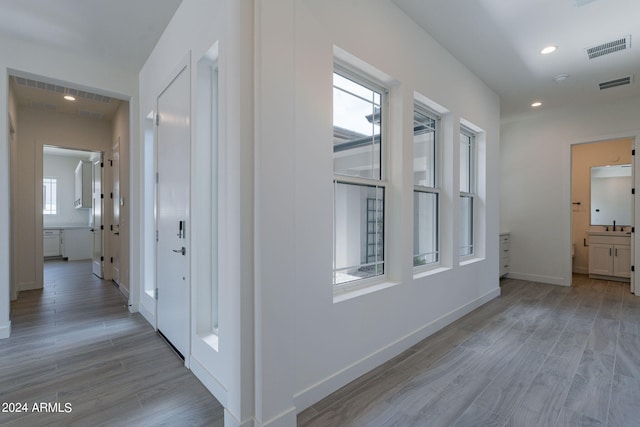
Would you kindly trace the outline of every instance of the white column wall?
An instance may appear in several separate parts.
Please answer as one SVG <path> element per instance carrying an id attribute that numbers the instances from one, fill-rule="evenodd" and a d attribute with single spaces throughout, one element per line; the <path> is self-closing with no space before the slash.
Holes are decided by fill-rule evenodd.
<path id="1" fill-rule="evenodd" d="M 388 0 L 375 0 L 366 2 L 331 0 L 285 0 L 256 3 L 256 83 L 256 282 L 256 420 L 263 425 L 293 425 L 292 410 L 299 411 L 498 294 L 498 229 L 499 101 L 497 96 Z M 391 138 L 388 161 L 392 166 L 387 197 L 390 203 L 388 264 L 394 286 L 335 303 L 331 282 L 333 242 L 332 79 L 335 45 L 397 81 L 390 89 Z M 479 258 L 461 267 L 453 255 L 445 255 L 450 265 L 437 274 L 413 276 L 411 261 L 413 244 L 412 215 L 412 141 L 411 122 L 414 90 L 451 111 L 444 121 L 445 148 L 445 216 L 457 217 L 458 201 L 454 189 L 457 157 L 449 150 L 457 140 L 459 122 L 462 118 L 486 132 L 480 171 L 487 174 L 480 184 L 484 212 L 478 219 L 487 233 L 480 233 Z M 449 221 L 447 236 L 457 236 L 456 225 Z M 456 242 L 443 244 L 446 250 L 457 254 Z"/>
<path id="2" fill-rule="evenodd" d="M 637 140 L 640 136 L 640 98 L 628 98 L 615 103 L 606 103 L 559 110 L 539 110 L 526 115 L 504 116 L 501 125 L 501 230 L 510 232 L 510 277 L 561 285 L 571 285 L 571 144 L 631 137 Z M 635 224 L 640 224 L 639 199 L 636 195 Z M 639 177 L 636 165 L 636 189 Z"/>
<path id="3" fill-rule="evenodd" d="M 139 74 L 140 94 L 139 120 L 143 121 L 150 111 L 155 112 L 157 97 L 169 83 L 168 79 L 185 57 L 189 58 L 191 81 L 191 107 L 192 120 L 198 118 L 196 92 L 198 77 L 198 61 L 217 43 L 219 75 L 219 162 L 220 166 L 218 263 L 219 317 L 218 349 L 206 342 L 195 332 L 200 304 L 196 304 L 197 286 L 207 286 L 212 280 L 210 266 L 201 254 L 210 252 L 207 242 L 197 234 L 212 228 L 204 222 L 211 219 L 210 212 L 194 211 L 195 206 L 202 210 L 196 189 L 208 187 L 201 180 L 211 173 L 198 169 L 205 167 L 201 159 L 193 158 L 200 153 L 210 153 L 210 149 L 198 145 L 209 143 L 198 137 L 197 127 L 192 124 L 191 137 L 191 226 L 187 228 L 191 241 L 191 302 L 192 328 L 190 349 L 186 364 L 225 407 L 225 426 L 250 425 L 254 421 L 253 276 L 253 60 L 253 2 L 248 0 L 185 0 L 178 9 Z M 141 282 L 153 281 L 154 253 L 148 250 L 149 245 L 142 245 Z M 142 290 L 140 294 L 141 313 L 155 326 L 155 300 Z M 141 180 L 139 190 L 143 199 L 154 190 L 154 183 Z M 136 154 L 137 170 L 144 171 L 145 154 L 140 146 Z M 153 221 L 153 206 L 144 206 L 142 221 Z M 155 241 L 148 229 L 140 229 L 139 241 Z M 139 138 L 145 138 L 141 130 Z"/>

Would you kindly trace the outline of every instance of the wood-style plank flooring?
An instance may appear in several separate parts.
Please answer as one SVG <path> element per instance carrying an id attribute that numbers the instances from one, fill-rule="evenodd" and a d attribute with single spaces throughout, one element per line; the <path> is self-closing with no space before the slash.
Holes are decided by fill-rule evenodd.
<path id="1" fill-rule="evenodd" d="M 21 292 L 17 301 L 11 303 L 12 337 L 0 341 L 0 404 L 18 403 L 27 405 L 29 412 L 15 413 L 0 412 L 0 425 L 9 426 L 223 426 L 223 408 L 192 374 L 164 341 L 140 315 L 128 313 L 125 300 L 114 284 L 91 275 L 91 262 L 45 262 L 44 290 Z M 59 401 L 62 411 L 70 404 L 70 412 L 34 412 L 33 405 L 42 403 L 55 405 Z"/>
<path id="2" fill-rule="evenodd" d="M 342 388 L 298 415 L 298 426 L 426 426 L 430 427 L 451 426 L 640 426 L 640 298 L 630 294 L 628 284 L 589 279 L 586 275 L 575 275 L 573 287 L 563 287 L 506 279 L 501 281 L 502 296 L 472 312 L 393 359 Z"/>

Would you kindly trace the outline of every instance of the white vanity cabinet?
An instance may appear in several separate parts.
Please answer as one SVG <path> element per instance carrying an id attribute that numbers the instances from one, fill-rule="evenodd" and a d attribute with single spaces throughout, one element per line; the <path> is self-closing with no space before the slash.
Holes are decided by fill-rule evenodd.
<path id="1" fill-rule="evenodd" d="M 625 281 L 629 281 L 631 271 L 630 238 L 630 234 L 618 233 L 597 232 L 595 233 L 589 233 L 589 276 L 593 278 L 600 278 L 610 280 Z"/>
<path id="2" fill-rule="evenodd" d="M 74 205 L 76 209 L 85 208 L 92 208 L 92 163 L 89 161 L 80 161 L 75 170 L 75 192 Z"/>

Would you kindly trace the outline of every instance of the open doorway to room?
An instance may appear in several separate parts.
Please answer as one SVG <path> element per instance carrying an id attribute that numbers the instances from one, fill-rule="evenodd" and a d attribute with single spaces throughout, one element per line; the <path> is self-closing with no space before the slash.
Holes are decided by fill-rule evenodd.
<path id="1" fill-rule="evenodd" d="M 634 225 L 634 157 L 632 153 L 634 146 L 634 138 L 629 137 L 571 145 L 572 246 L 572 273 L 588 275 L 592 278 L 626 283 L 630 283 L 630 291 L 634 293 L 634 283 L 632 271 L 634 247 L 634 241 L 632 232 Z"/>
<path id="2" fill-rule="evenodd" d="M 9 76 L 10 98 L 15 114 L 14 123 L 17 130 L 16 155 L 11 157 L 12 176 L 11 197 L 12 234 L 16 239 L 11 251 L 12 263 L 12 299 L 19 299 L 21 291 L 43 288 L 45 261 L 58 260 L 57 270 L 75 262 L 84 264 L 89 274 L 111 281 L 113 248 L 116 244 L 120 276 L 117 284 L 125 297 L 129 296 L 128 264 L 129 229 L 128 225 L 129 151 L 129 102 L 94 90 L 38 76 L 16 72 Z M 121 221 L 114 226 L 112 219 L 115 208 Z M 118 165 L 116 174 L 110 169 L 115 157 Z M 114 200 L 114 187 L 118 191 Z"/>

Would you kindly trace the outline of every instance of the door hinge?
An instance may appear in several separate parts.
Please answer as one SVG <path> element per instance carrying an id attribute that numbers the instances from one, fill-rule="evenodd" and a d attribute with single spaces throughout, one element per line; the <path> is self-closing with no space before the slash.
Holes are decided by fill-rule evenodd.
<path id="1" fill-rule="evenodd" d="M 100 228 L 102 230 L 104 230 L 104 225 L 101 225 Z"/>
<path id="2" fill-rule="evenodd" d="M 110 257 L 110 263 L 113 263 L 113 257 Z"/>
<path id="3" fill-rule="evenodd" d="M 110 193 L 110 198 L 113 199 L 113 193 Z"/>
<path id="4" fill-rule="evenodd" d="M 113 225 L 110 225 L 110 231 L 113 231 Z"/>
<path id="5" fill-rule="evenodd" d="M 104 199 L 104 195 L 103 192 L 101 195 L 101 199 Z"/>
<path id="6" fill-rule="evenodd" d="M 632 149 L 632 156 L 635 156 L 635 149 Z"/>
<path id="7" fill-rule="evenodd" d="M 158 288 L 155 288 L 155 298 L 157 301 L 158 297 Z"/>
<path id="8" fill-rule="evenodd" d="M 632 227 L 631 229 L 631 233 L 635 233 L 635 227 Z"/>
<path id="9" fill-rule="evenodd" d="M 156 185 L 159 181 L 159 173 L 156 173 L 156 177 L 155 175 L 156 181 Z"/>
<path id="10" fill-rule="evenodd" d="M 102 161 L 100 164 L 101 169 L 102 168 L 104 167 L 104 163 Z"/>
<path id="11" fill-rule="evenodd" d="M 159 126 L 160 122 L 160 115 L 158 114 L 156 114 L 156 126 Z"/>
<path id="12" fill-rule="evenodd" d="M 631 267 L 631 271 L 634 272 L 635 271 L 635 267 L 633 264 Z"/>
<path id="13" fill-rule="evenodd" d="M 632 188 L 631 190 L 631 194 L 634 195 L 635 193 L 635 188 Z"/>
<path id="14" fill-rule="evenodd" d="M 104 256 L 101 256 L 100 259 L 102 261 L 104 261 Z"/>
<path id="15" fill-rule="evenodd" d="M 157 229 L 155 233 L 156 242 L 160 241 L 159 240 L 159 233 Z"/>

